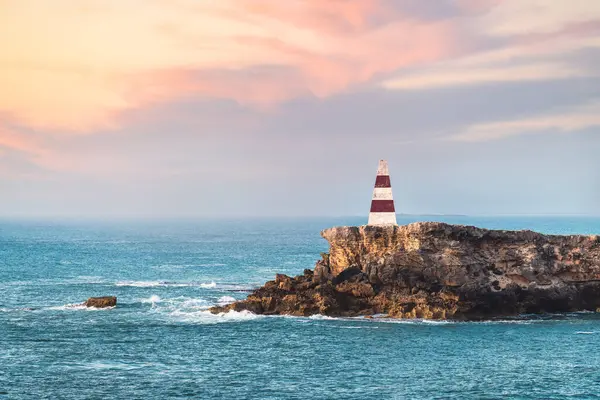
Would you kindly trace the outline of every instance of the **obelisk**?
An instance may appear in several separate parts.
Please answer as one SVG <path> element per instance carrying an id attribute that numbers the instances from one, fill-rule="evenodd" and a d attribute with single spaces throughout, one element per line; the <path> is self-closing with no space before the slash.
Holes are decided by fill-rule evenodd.
<path id="1" fill-rule="evenodd" d="M 389 173 L 388 164 L 386 160 L 380 160 L 379 163 L 372 199 L 370 212 L 368 220 L 368 225 L 397 225 L 395 210 Z"/>

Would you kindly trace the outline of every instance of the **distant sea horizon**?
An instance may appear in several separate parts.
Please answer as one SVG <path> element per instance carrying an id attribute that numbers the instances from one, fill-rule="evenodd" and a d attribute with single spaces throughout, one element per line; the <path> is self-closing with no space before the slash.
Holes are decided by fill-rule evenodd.
<path id="1" fill-rule="evenodd" d="M 368 219 L 368 213 L 360 213 L 358 214 L 322 215 L 317 214 L 261 215 L 249 215 L 245 214 L 235 215 L 230 214 L 224 215 L 215 214 L 211 215 L 190 214 L 188 215 L 165 215 L 155 214 L 147 215 L 125 214 L 47 214 L 0 214 L 0 221 L 21 220 L 80 220 L 84 221 L 109 220 L 125 221 L 148 220 L 156 221 L 179 220 L 221 220 L 230 221 L 252 219 L 299 219 L 303 218 L 316 219 L 316 218 L 327 219 L 361 218 Z M 531 218 L 557 217 L 562 218 L 600 218 L 600 214 L 556 213 L 542 213 L 538 214 L 530 213 L 494 213 L 474 214 L 452 213 L 396 213 L 397 216 L 406 217 L 460 217 L 483 218 L 514 218 L 518 217 Z"/>

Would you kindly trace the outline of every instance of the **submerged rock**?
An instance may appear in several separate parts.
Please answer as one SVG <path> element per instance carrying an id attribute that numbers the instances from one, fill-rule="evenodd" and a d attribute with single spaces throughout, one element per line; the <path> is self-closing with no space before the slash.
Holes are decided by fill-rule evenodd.
<path id="1" fill-rule="evenodd" d="M 600 238 L 596 236 L 569 236 L 545 235 L 530 231 L 505 231 L 429 222 L 400 226 L 337 227 L 325 230 L 320 234 L 330 243 L 329 253 L 323 254 L 314 269 L 294 278 L 279 274 L 244 300 L 221 307 L 212 307 L 211 312 L 248 310 L 260 314 L 352 316 L 383 314 L 396 318 L 456 319 L 483 319 L 528 313 L 561 312 L 586 310 L 595 311 L 600 307 Z"/>
<path id="2" fill-rule="evenodd" d="M 115 307 L 117 303 L 117 297 L 113 296 L 106 296 L 102 297 L 91 297 L 84 303 L 86 307 L 104 308 L 111 307 Z"/>

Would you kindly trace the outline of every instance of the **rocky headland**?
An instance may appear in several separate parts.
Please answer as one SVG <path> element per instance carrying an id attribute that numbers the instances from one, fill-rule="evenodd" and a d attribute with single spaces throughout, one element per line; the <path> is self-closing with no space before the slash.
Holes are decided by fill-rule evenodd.
<path id="1" fill-rule="evenodd" d="M 506 231 L 431 222 L 423 222 L 400 226 L 335 227 L 320 232 L 330 245 L 329 253 L 324 253 L 313 270 L 305 270 L 303 275 L 292 277 L 280 274 L 250 294 L 246 300 L 210 309 L 213 313 L 248 310 L 257 314 L 282 314 L 304 316 L 319 314 L 330 316 L 365 316 L 380 315 L 395 318 L 412 318 L 474 320 L 538 313 L 596 310 L 600 307 L 600 236 L 572 235 L 568 236 L 546 235 L 530 231 Z"/>

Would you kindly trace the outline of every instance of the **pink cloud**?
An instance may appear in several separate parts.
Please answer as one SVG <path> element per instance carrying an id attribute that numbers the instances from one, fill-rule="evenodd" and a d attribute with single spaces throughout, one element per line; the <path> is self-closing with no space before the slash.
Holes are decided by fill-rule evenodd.
<path id="1" fill-rule="evenodd" d="M 7 149 L 16 150 L 21 152 L 30 153 L 40 152 L 40 146 L 38 142 L 33 137 L 20 133 L 15 130 L 4 125 L 0 122 L 0 147 Z"/>
<path id="2" fill-rule="evenodd" d="M 0 150 L 4 150 L 4 152 L 16 152 L 24 159 L 31 163 L 45 170 L 60 171 L 71 171 L 75 165 L 73 157 L 66 153 L 59 154 L 52 148 L 51 143 L 46 136 L 38 133 L 26 133 L 19 129 L 6 126 L 0 122 Z M 16 176 L 9 174 L 4 174 L 12 177 Z M 0 158 L 3 156 L 0 151 Z"/>
<path id="3" fill-rule="evenodd" d="M 357 32 L 364 32 L 370 28 L 369 21 L 376 19 L 391 21 L 397 14 L 393 8 L 389 7 L 389 3 L 383 0 L 332 0 L 328 1 L 312 0 L 285 2 L 276 2 L 265 0 L 242 0 L 236 3 L 236 10 L 229 15 L 235 18 L 244 18 L 260 16 L 277 20 L 284 21 L 302 29 L 309 29 L 319 32 L 336 33 L 352 31 Z"/>
<path id="4" fill-rule="evenodd" d="M 38 35 L 24 35 L 21 27 L 40 25 L 31 19 L 38 14 L 24 13 L 18 3 L 11 3 L 4 21 L 15 37 L 24 37 L 22 44 L 7 43 L 6 59 L 11 61 L 0 83 L 9 89 L 0 94 L 0 108 L 15 121 L 31 127 L 80 133 L 115 126 L 124 111 L 187 96 L 227 98 L 252 107 L 266 108 L 303 95 L 329 96 L 368 82 L 378 76 L 406 66 L 414 66 L 455 55 L 468 40 L 459 26 L 453 21 L 423 22 L 403 14 L 386 0 L 328 1 L 313 0 L 282 2 L 259 0 L 226 0 L 208 5 L 188 0 L 180 0 L 172 5 L 161 2 L 148 2 L 140 12 L 129 14 L 124 11 L 129 5 L 85 9 L 85 13 L 58 5 L 47 10 L 43 21 L 48 21 L 48 29 Z M 46 46 L 58 39 L 61 46 Z M 60 31 L 50 29 L 53 25 L 60 26 Z M 110 26 L 105 23 L 108 18 L 114 22 Z"/>
<path id="5" fill-rule="evenodd" d="M 455 4 L 463 11 L 469 13 L 477 14 L 486 12 L 498 5 L 502 3 L 503 0 L 455 0 Z"/>
<path id="6" fill-rule="evenodd" d="M 266 23 L 273 22 L 288 25 L 322 39 L 319 46 L 309 41 L 287 40 L 286 37 L 236 34 L 230 39 L 246 51 L 269 55 L 262 60 L 244 68 L 195 68 L 191 66 L 150 71 L 139 79 L 127 102 L 138 104 L 166 101 L 187 96 L 230 99 L 251 107 L 269 109 L 281 103 L 300 96 L 327 97 L 386 77 L 398 70 L 436 63 L 476 52 L 478 39 L 464 26 L 466 19 L 441 19 L 427 22 L 403 13 L 402 3 L 379 0 L 333 0 L 329 1 L 313 0 L 282 2 L 262 0 L 241 0 L 234 3 L 225 1 L 221 4 L 236 6 L 213 9 L 202 8 L 201 12 L 212 12 L 230 19 L 254 23 Z M 502 3 L 502 0 L 456 0 L 453 4 L 469 18 L 485 13 Z M 594 21 L 567 25 L 564 30 L 552 35 L 567 36 L 587 35 L 594 32 L 597 26 Z M 547 35 L 529 35 L 508 40 L 506 46 L 515 46 L 543 44 L 552 39 Z"/>
<path id="7" fill-rule="evenodd" d="M 370 4 L 372 8 L 361 6 L 349 7 L 338 16 L 329 15 L 330 6 L 317 7 L 318 2 L 307 2 L 320 17 L 315 19 L 294 14 L 291 19 L 295 25 L 307 27 L 314 33 L 325 35 L 333 45 L 323 52 L 287 42 L 275 37 L 236 36 L 235 41 L 244 48 L 272 55 L 261 64 L 241 69 L 201 69 L 187 68 L 151 71 L 141 79 L 131 93 L 142 94 L 142 101 L 176 98 L 180 96 L 201 96 L 232 99 L 249 106 L 261 108 L 269 108 L 296 97 L 308 95 L 320 97 L 327 97 L 366 83 L 398 69 L 442 60 L 464 52 L 469 46 L 470 41 L 452 21 L 438 21 L 425 24 L 419 21 L 405 18 L 369 29 L 354 13 L 367 10 L 375 13 L 377 2 L 371 1 L 360 4 Z M 258 6 L 273 3 L 245 1 L 249 9 L 274 18 L 284 18 L 280 4 L 276 9 Z M 322 24 L 318 22 L 329 18 L 350 21 L 354 31 L 349 32 L 339 24 Z"/>
<path id="8" fill-rule="evenodd" d="M 42 157 L 47 153 L 40 144 L 36 138 L 21 133 L 0 123 L 0 173 L 4 176 L 11 178 L 15 177 L 13 173 L 2 165 L 2 158 L 8 153 L 16 152 L 30 162 L 37 165 L 37 163 L 33 160 L 38 157 Z"/>
<path id="9" fill-rule="evenodd" d="M 20 39 L 0 41 L 6 55 L 0 63 L 3 72 L 0 76 L 0 111 L 9 116 L 13 122 L 43 130 L 82 133 L 117 127 L 126 112 L 190 96 L 229 99 L 250 107 L 268 109 L 300 96 L 326 97 L 366 85 L 375 84 L 400 70 L 416 68 L 474 53 L 480 41 L 474 20 L 490 13 L 499 5 L 521 3 L 495 0 L 456 0 L 450 4 L 463 15 L 425 19 L 418 16 L 420 3 L 415 1 L 369 0 L 224 0 L 217 2 L 199 2 L 195 0 L 175 0 L 171 2 L 150 0 L 138 9 L 125 2 L 97 7 L 74 8 L 66 1 L 42 7 L 34 13 L 19 2 L 7 2 L 0 14 L 0 25 L 9 32 L 3 36 Z M 568 26 L 563 34 L 578 35 L 597 30 L 596 22 Z M 545 37 L 515 38 L 515 40 L 548 41 Z M 500 24 L 507 17 L 503 14 L 494 20 Z"/>

